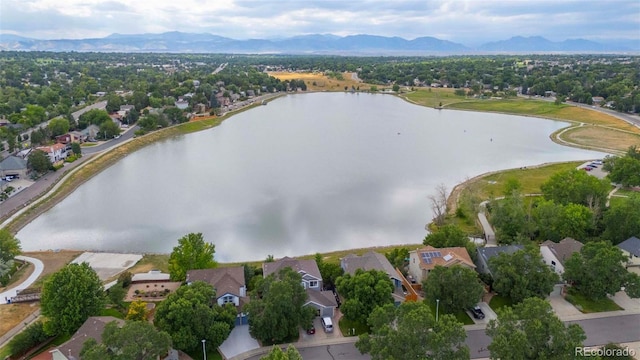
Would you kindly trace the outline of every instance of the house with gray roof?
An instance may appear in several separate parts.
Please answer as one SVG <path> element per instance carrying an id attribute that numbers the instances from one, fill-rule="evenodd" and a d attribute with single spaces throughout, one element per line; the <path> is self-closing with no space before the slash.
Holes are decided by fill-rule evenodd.
<path id="1" fill-rule="evenodd" d="M 0 177 L 5 178 L 3 177 L 9 176 L 23 178 L 27 178 L 28 169 L 27 168 L 27 160 L 16 156 L 9 156 L 0 162 Z"/>
<path id="2" fill-rule="evenodd" d="M 503 253 L 512 254 L 520 250 L 524 249 L 524 245 L 505 245 L 507 246 L 487 247 L 480 247 L 477 249 L 476 270 L 481 273 L 492 275 L 492 273 L 489 264 L 490 259 L 499 255 Z"/>
<path id="3" fill-rule="evenodd" d="M 89 317 L 84 323 L 69 340 L 56 348 L 50 351 L 51 359 L 56 360 L 65 360 L 80 359 L 80 352 L 85 341 L 91 338 L 95 339 L 99 344 L 102 343 L 102 334 L 104 331 L 106 324 L 113 321 L 117 322 L 120 327 L 124 325 L 124 320 L 109 316 L 98 316 L 96 317 Z"/>
<path id="4" fill-rule="evenodd" d="M 567 237 L 556 243 L 552 241 L 548 240 L 544 242 L 540 245 L 540 251 L 544 262 L 552 268 L 557 274 L 562 275 L 564 271 L 564 265 L 566 260 L 570 258 L 573 253 L 580 252 L 584 244 L 574 239 Z"/>
<path id="5" fill-rule="evenodd" d="M 247 294 L 247 289 L 245 279 L 243 266 L 238 266 L 234 267 L 229 267 L 208 269 L 188 270 L 186 279 L 187 285 L 197 281 L 203 281 L 213 286 L 216 292 L 216 300 L 218 305 L 222 306 L 226 304 L 231 304 L 235 306 L 238 312 L 236 320 L 236 325 L 244 325 L 248 324 L 247 314 L 241 311 L 245 304 L 250 300 Z"/>
<path id="6" fill-rule="evenodd" d="M 640 274 L 640 238 L 633 236 L 628 239 L 624 241 L 617 245 L 622 251 L 624 255 L 628 256 L 628 260 L 626 266 L 628 270 L 636 273 Z"/>
<path id="7" fill-rule="evenodd" d="M 400 303 L 404 301 L 404 294 L 402 290 L 402 280 L 400 275 L 389 261 L 383 254 L 374 251 L 370 251 L 361 256 L 354 254 L 350 254 L 341 259 L 341 266 L 345 273 L 352 275 L 355 275 L 357 270 L 361 269 L 365 271 L 375 270 L 384 272 L 388 275 L 394 286 L 394 290 L 392 294 L 396 303 Z"/>
<path id="8" fill-rule="evenodd" d="M 297 272 L 302 276 L 302 280 L 301 285 L 306 289 L 307 297 L 307 301 L 305 305 L 313 306 L 317 311 L 317 316 L 324 316 L 333 317 L 337 302 L 332 291 L 324 291 L 322 278 L 317 264 L 315 260 L 301 260 L 285 257 L 276 261 L 272 262 L 263 263 L 263 276 L 266 277 L 272 274 L 277 274 L 283 269 L 288 267 Z"/>

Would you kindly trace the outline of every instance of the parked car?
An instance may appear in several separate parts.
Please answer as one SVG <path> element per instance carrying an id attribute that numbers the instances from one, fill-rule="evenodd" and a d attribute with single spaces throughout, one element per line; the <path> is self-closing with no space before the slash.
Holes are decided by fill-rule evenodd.
<path id="1" fill-rule="evenodd" d="M 592 169 L 593 168 L 585 167 L 582 169 L 586 171 L 591 171 Z"/>
<path id="2" fill-rule="evenodd" d="M 485 317 L 485 315 L 479 306 L 475 306 L 475 307 L 469 309 L 469 310 L 476 319 L 484 319 Z"/>
<path id="3" fill-rule="evenodd" d="M 307 334 L 311 335 L 315 334 L 315 328 L 312 324 L 311 327 L 308 329 L 307 329 L 306 333 L 307 331 Z"/>

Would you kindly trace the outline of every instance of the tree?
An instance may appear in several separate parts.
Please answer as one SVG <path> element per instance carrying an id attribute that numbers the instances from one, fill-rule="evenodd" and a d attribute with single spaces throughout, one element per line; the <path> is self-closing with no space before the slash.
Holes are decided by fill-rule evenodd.
<path id="1" fill-rule="evenodd" d="M 115 282 L 117 283 L 107 290 L 107 296 L 110 303 L 120 309 L 124 308 L 124 299 L 126 295 L 126 290 L 121 282 Z"/>
<path id="2" fill-rule="evenodd" d="M 188 120 L 184 115 L 183 111 L 176 107 L 170 107 L 166 109 L 165 108 L 164 113 L 165 115 L 171 123 L 176 124 L 182 123 L 187 121 Z"/>
<path id="3" fill-rule="evenodd" d="M 43 285 L 41 296 L 41 313 L 49 319 L 45 324 L 45 329 L 49 334 L 56 335 L 64 334 L 69 335 L 78 329 L 89 316 L 97 315 L 105 304 L 104 292 L 101 280 L 93 269 L 87 263 L 77 264 L 71 263 L 52 275 Z"/>
<path id="4" fill-rule="evenodd" d="M 470 241 L 466 233 L 458 226 L 454 224 L 448 224 L 437 228 L 436 230 L 425 237 L 423 244 L 432 246 L 436 248 L 453 247 L 465 247 L 471 258 L 475 258 L 476 252 L 476 245 Z"/>
<path id="5" fill-rule="evenodd" d="M 249 328 L 251 335 L 265 344 L 274 344 L 297 338 L 300 327 L 307 328 L 311 325 L 312 320 L 315 315 L 315 309 L 310 306 L 304 306 L 307 300 L 307 293 L 301 284 L 302 280 L 301 275 L 289 267 L 280 270 L 279 274 L 271 274 L 258 284 L 251 295 L 251 300 L 244 308 L 249 315 Z"/>
<path id="6" fill-rule="evenodd" d="M 565 270 L 562 277 L 568 282 L 573 285 L 576 291 L 592 299 L 601 299 L 609 295 L 613 295 L 624 287 L 627 291 L 628 295 L 640 296 L 634 293 L 640 284 L 637 277 L 632 275 L 625 269 L 624 264 L 628 259 L 618 247 L 604 241 L 590 242 L 584 245 L 579 253 L 574 253 L 565 263 Z"/>
<path id="7" fill-rule="evenodd" d="M 46 341 L 50 336 L 45 332 L 42 321 L 36 321 L 14 336 L 7 345 L 11 355 L 16 356 L 23 354 Z"/>
<path id="8" fill-rule="evenodd" d="M 479 281 L 477 273 L 473 270 L 457 265 L 449 267 L 437 266 L 430 272 L 428 277 L 423 280 L 423 290 L 425 294 L 425 301 L 430 304 L 435 304 L 439 299 L 439 306 L 444 313 L 453 313 L 459 310 L 475 306 L 482 296 L 484 289 L 483 285 Z"/>
<path id="9" fill-rule="evenodd" d="M 451 315 L 441 315 L 436 323 L 430 308 L 422 302 L 404 302 L 399 307 L 389 304 L 376 308 L 371 315 L 368 322 L 371 328 L 370 334 L 362 334 L 355 345 L 362 354 L 367 353 L 371 355 L 372 360 L 436 359 L 456 360 L 469 359 L 470 355 L 468 347 L 464 343 L 466 333 L 462 325 Z"/>
<path id="10" fill-rule="evenodd" d="M 171 336 L 175 348 L 189 352 L 198 349 L 203 339 L 213 348 L 217 348 L 229 335 L 235 323 L 237 312 L 236 308 L 229 303 L 222 307 L 215 302 L 216 293 L 212 286 L 204 282 L 196 281 L 190 285 L 182 286 L 168 296 L 166 300 L 159 304 L 155 313 L 154 322 L 158 329 L 165 331 Z"/>
<path id="11" fill-rule="evenodd" d="M 47 172 L 52 166 L 51 160 L 48 155 L 44 152 L 40 150 L 33 150 L 30 154 L 28 160 L 28 167 L 34 171 L 41 174 Z"/>
<path id="12" fill-rule="evenodd" d="M 496 227 L 498 240 L 502 243 L 510 244 L 516 242 L 516 240 L 523 236 L 528 236 L 532 233 L 531 223 L 525 208 L 523 198 L 519 191 L 514 191 L 501 200 L 491 202 L 491 216 L 493 225 Z"/>
<path id="13" fill-rule="evenodd" d="M 122 100 L 122 98 L 114 93 L 112 93 L 107 95 L 106 100 L 107 100 L 106 111 L 112 113 L 117 111 L 120 110 L 120 106 L 123 105 Z"/>
<path id="14" fill-rule="evenodd" d="M 142 321 L 128 321 L 120 328 L 117 323 L 114 321 L 107 324 L 102 335 L 102 343 L 99 344 L 92 338 L 84 342 L 80 355 L 83 360 L 155 360 L 160 356 L 165 354 L 171 349 L 171 338 L 166 332 L 156 330 L 152 324 Z"/>
<path id="15" fill-rule="evenodd" d="M 172 281 L 185 281 L 187 270 L 198 269 L 214 268 L 217 264 L 214 259 L 215 248 L 214 244 L 205 242 L 202 233 L 189 233 L 178 240 L 179 245 L 174 247 L 169 259 L 169 270 Z"/>
<path id="16" fill-rule="evenodd" d="M 428 196 L 428 198 L 431 204 L 431 208 L 433 212 L 433 220 L 436 225 L 439 226 L 443 225 L 445 220 L 447 209 L 447 198 L 448 192 L 446 186 L 443 184 L 441 184 L 436 187 L 436 193 Z"/>
<path id="17" fill-rule="evenodd" d="M 554 286 L 559 280 L 558 275 L 547 265 L 544 262 L 538 248 L 534 246 L 530 246 L 523 250 L 517 251 L 511 254 L 506 253 L 502 253 L 497 256 L 490 259 L 489 262 L 493 270 L 493 288 L 497 293 L 509 297 L 516 303 L 522 302 L 525 298 L 534 297 L 544 298 L 550 294 Z"/>
<path id="18" fill-rule="evenodd" d="M 566 205 L 570 203 L 579 204 L 589 207 L 592 210 L 604 208 L 610 187 L 609 182 L 589 175 L 584 171 L 574 170 L 559 172 L 551 176 L 541 187 L 545 199 L 554 201 L 559 204 Z"/>
<path id="19" fill-rule="evenodd" d="M 55 118 L 50 121 L 48 125 L 48 129 L 51 134 L 52 138 L 53 137 L 65 134 L 69 131 L 70 125 L 68 120 L 64 118 Z"/>
<path id="20" fill-rule="evenodd" d="M 393 285 L 387 274 L 382 271 L 373 270 L 365 271 L 358 269 L 354 275 L 346 274 L 336 280 L 337 291 L 346 299 L 341 306 L 341 310 L 345 318 L 352 321 L 356 321 L 365 324 L 369 316 L 376 307 L 388 304 L 393 304 L 392 291 L 393 293 Z"/>
<path id="21" fill-rule="evenodd" d="M 630 194 L 626 201 L 618 202 L 612 202 L 610 207 L 605 213 L 603 217 L 603 224 L 605 229 L 601 237 L 608 240 L 615 244 L 617 244 L 633 236 L 640 234 L 640 194 Z"/>
<path id="22" fill-rule="evenodd" d="M 487 335 L 493 339 L 488 347 L 492 359 L 521 359 L 526 360 L 549 359 L 566 360 L 575 358 L 575 349 L 582 346 L 582 342 L 587 338 L 583 330 L 577 323 L 566 326 L 555 314 L 549 303 L 544 300 L 536 298 L 529 298 L 511 308 L 506 307 L 498 313 L 498 318 L 490 321 L 486 331 Z"/>
<path id="23" fill-rule="evenodd" d="M 136 300 L 131 303 L 126 317 L 127 320 L 138 321 L 142 321 L 146 320 L 148 314 L 147 307 L 147 303 L 140 300 Z"/>
<path id="24" fill-rule="evenodd" d="M 92 124 L 94 125 L 98 125 L 102 124 L 107 121 L 111 121 L 109 114 L 104 110 L 96 109 L 92 109 L 81 115 L 78 120 L 78 126 L 81 130 Z"/>
<path id="25" fill-rule="evenodd" d="M 626 187 L 631 186 L 636 186 L 640 185 L 640 153 L 635 146 L 631 146 L 628 150 L 624 157 L 620 157 L 608 158 L 605 163 L 605 167 L 609 172 L 608 176 L 612 182 L 619 183 Z"/>
<path id="26" fill-rule="evenodd" d="M 590 209 L 583 205 L 571 203 L 564 205 L 556 203 L 552 200 L 542 200 L 536 204 L 532 214 L 538 230 L 539 238 L 551 240 L 557 242 L 566 237 L 572 237 L 578 239 L 585 239 L 590 232 L 594 229 L 594 214 Z"/>
<path id="27" fill-rule="evenodd" d="M 71 147 L 74 154 L 78 156 L 81 156 L 81 147 L 79 143 L 74 143 L 76 142 L 72 143 L 71 142 Z"/>
<path id="28" fill-rule="evenodd" d="M 408 264 L 409 252 L 408 248 L 395 248 L 390 252 L 385 253 L 385 257 L 389 260 L 393 267 L 399 269 L 406 275 L 406 269 L 405 269 Z"/>
<path id="29" fill-rule="evenodd" d="M 11 234 L 7 229 L 1 228 L 0 231 L 0 262 L 7 262 L 14 259 L 18 255 L 21 253 L 20 241 Z"/>
<path id="30" fill-rule="evenodd" d="M 120 129 L 116 123 L 115 123 L 110 119 L 109 119 L 100 124 L 100 129 L 98 135 L 98 136 L 102 136 L 105 139 L 110 139 L 120 134 Z"/>
<path id="31" fill-rule="evenodd" d="M 290 344 L 284 352 L 280 347 L 274 346 L 270 352 L 265 356 L 261 357 L 261 360 L 301 360 L 303 359 L 299 352 L 294 346 Z"/>
<path id="32" fill-rule="evenodd" d="M 340 265 L 336 263 L 329 263 L 324 261 L 321 254 L 315 254 L 315 260 L 317 264 L 320 271 L 321 276 L 323 280 L 323 285 L 328 289 L 332 289 L 335 287 L 335 283 L 336 279 L 344 274 L 344 271 Z"/>

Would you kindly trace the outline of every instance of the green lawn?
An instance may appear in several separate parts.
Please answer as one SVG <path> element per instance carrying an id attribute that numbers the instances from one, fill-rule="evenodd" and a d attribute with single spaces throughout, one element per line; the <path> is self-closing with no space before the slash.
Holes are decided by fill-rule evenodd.
<path id="1" fill-rule="evenodd" d="M 339 326 L 342 333 L 344 337 L 351 336 L 357 336 L 364 333 L 368 333 L 369 329 L 367 325 L 362 323 L 348 320 L 343 317 L 339 322 Z M 316 331 L 320 331 L 323 329 L 316 329 Z M 355 335 L 352 330 L 352 329 L 355 329 Z"/>
<path id="2" fill-rule="evenodd" d="M 629 196 L 633 194 L 640 196 L 640 192 L 638 191 L 634 191 L 630 189 L 626 189 L 625 188 L 615 191 L 617 192 L 613 195 L 620 195 Z"/>
<path id="3" fill-rule="evenodd" d="M 207 360 L 222 360 L 222 356 L 221 355 L 217 350 L 218 349 L 211 349 L 207 346 Z M 197 349 L 199 350 L 193 352 L 187 353 L 192 359 L 196 360 L 203 359 L 203 352 L 201 347 Z"/>
<path id="4" fill-rule="evenodd" d="M 452 314 L 456 317 L 456 319 L 464 325 L 472 325 L 475 323 L 474 322 L 464 310 L 460 310 Z M 430 304 L 429 306 L 435 318 L 436 312 L 436 304 Z M 443 309 L 438 309 L 439 311 L 438 316 L 441 316 L 445 314 L 442 310 Z"/>
<path id="5" fill-rule="evenodd" d="M 497 312 L 499 310 L 505 307 L 509 307 L 513 306 L 513 301 L 509 298 L 504 296 L 498 295 L 494 295 L 491 299 L 489 305 L 493 310 Z"/>
<path id="6" fill-rule="evenodd" d="M 121 312 L 114 308 L 106 308 L 101 310 L 99 316 L 111 316 L 116 318 L 123 319 L 125 318 L 125 315 L 121 313 Z"/>
<path id="7" fill-rule="evenodd" d="M 579 310 L 584 313 L 591 313 L 624 310 L 614 302 L 610 299 L 606 298 L 598 300 L 589 299 L 582 295 L 570 290 L 565 299 L 572 304 Z"/>

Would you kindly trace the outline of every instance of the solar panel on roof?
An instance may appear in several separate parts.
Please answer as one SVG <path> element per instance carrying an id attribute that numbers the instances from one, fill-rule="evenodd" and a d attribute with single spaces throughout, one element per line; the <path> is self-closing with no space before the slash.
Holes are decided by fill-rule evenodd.
<path id="1" fill-rule="evenodd" d="M 432 263 L 432 259 L 430 258 L 425 258 L 424 261 L 425 259 L 425 263 L 430 264 Z"/>

